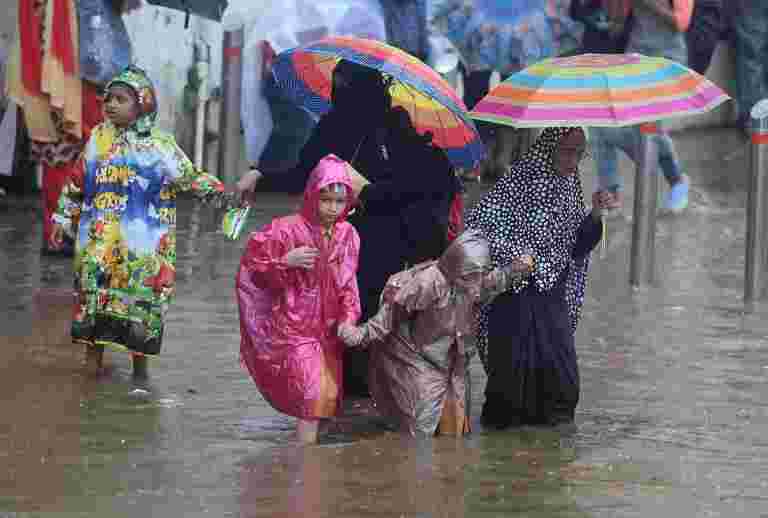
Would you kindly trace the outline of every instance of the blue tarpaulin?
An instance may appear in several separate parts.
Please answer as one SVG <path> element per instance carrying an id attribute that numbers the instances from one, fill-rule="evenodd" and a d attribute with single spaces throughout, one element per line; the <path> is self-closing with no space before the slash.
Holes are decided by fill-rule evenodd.
<path id="1" fill-rule="evenodd" d="M 132 62 L 132 48 L 130 38 L 121 16 L 112 6 L 112 2 L 105 0 L 80 0 L 77 3 L 79 30 L 80 72 L 82 78 L 98 85 L 105 84 Z"/>
<path id="2" fill-rule="evenodd" d="M 504 74 L 513 73 L 540 60 L 573 50 L 579 45 L 583 30 L 582 24 L 569 17 L 570 0 L 433 0 L 430 9 L 431 19 L 434 29 L 448 37 L 458 49 L 470 71 L 495 69 Z"/>

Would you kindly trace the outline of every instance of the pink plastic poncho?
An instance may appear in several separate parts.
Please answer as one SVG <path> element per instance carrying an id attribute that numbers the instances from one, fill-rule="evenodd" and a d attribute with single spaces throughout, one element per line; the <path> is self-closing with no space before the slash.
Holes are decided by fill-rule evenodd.
<path id="1" fill-rule="evenodd" d="M 355 324 L 361 314 L 356 274 L 360 243 L 357 232 L 345 219 L 353 203 L 351 197 L 344 212 L 335 225 L 330 240 L 325 237 L 318 220 L 318 197 L 321 189 L 335 183 L 343 184 L 352 192 L 346 163 L 332 154 L 320 161 L 309 177 L 300 213 L 277 219 L 252 235 L 242 258 L 237 278 L 237 296 L 239 305 L 241 332 L 241 362 L 249 372 L 263 396 L 276 410 L 305 420 L 335 416 L 342 397 L 342 372 L 343 343 L 336 337 L 339 323 Z M 281 260 L 287 252 L 302 245 L 317 248 L 320 252 L 313 269 L 288 268 Z"/>

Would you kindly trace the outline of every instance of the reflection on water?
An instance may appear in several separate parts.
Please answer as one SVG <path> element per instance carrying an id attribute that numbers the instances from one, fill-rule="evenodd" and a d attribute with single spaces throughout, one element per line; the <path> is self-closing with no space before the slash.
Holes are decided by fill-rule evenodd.
<path id="1" fill-rule="evenodd" d="M 70 261 L 39 256 L 40 224 L 27 212 L 4 211 L 0 227 L 1 302 L 4 319 L 0 334 L 0 413 L 0 511 L 64 511 L 91 516 L 186 516 L 427 517 L 524 516 L 528 517 L 647 516 L 672 510 L 680 516 L 758 516 L 768 508 L 768 435 L 767 423 L 768 321 L 764 310 L 746 315 L 740 305 L 744 212 L 695 210 L 683 219 L 659 221 L 659 286 L 633 294 L 625 287 L 629 226 L 612 222 L 609 256 L 595 261 L 583 323 L 577 336 L 583 391 L 577 416 L 578 430 L 570 435 L 542 429 L 485 433 L 477 422 L 469 439 L 412 440 L 389 432 L 366 405 L 348 404 L 350 415 L 328 425 L 321 446 L 299 447 L 292 442 L 293 421 L 269 409 L 239 364 L 239 338 L 233 283 L 243 241 L 231 244 L 218 235 L 218 218 L 214 210 L 182 204 L 179 211 L 178 298 L 169 316 L 163 355 L 152 364 L 149 385 L 134 386 L 127 356 L 108 354 L 109 372 L 97 380 L 81 373 L 82 351 L 68 343 Z M 266 197 L 250 224 L 252 228 L 295 206 L 291 197 Z M 479 415 L 484 379 L 480 365 L 473 365 L 475 415 Z"/>
<path id="2" fill-rule="evenodd" d="M 383 516 L 428 516 L 453 517 L 465 516 L 465 473 L 476 461 L 478 452 L 461 441 L 449 440 L 422 441 L 391 434 L 372 441 L 363 441 L 343 446 L 324 446 L 311 448 L 279 447 L 264 450 L 258 455 L 244 458 L 241 464 L 241 516 L 321 517 L 378 515 Z"/>

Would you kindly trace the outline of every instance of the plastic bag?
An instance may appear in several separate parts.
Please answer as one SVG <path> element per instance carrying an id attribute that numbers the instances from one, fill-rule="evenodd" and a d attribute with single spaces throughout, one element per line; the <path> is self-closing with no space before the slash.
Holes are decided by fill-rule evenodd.
<path id="1" fill-rule="evenodd" d="M 222 221 L 222 232 L 229 240 L 238 240 L 246 223 L 250 211 L 250 207 L 231 208 L 226 212 Z"/>
<path id="2" fill-rule="evenodd" d="M 249 162 L 267 169 L 280 169 L 293 167 L 298 160 L 298 153 L 307 140 L 317 119 L 307 111 L 284 97 L 274 84 L 268 73 L 269 65 L 264 63 L 263 46 L 264 41 L 277 53 L 330 35 L 346 35 L 386 41 L 386 32 L 382 10 L 377 0 L 284 0 L 280 2 L 269 2 L 257 0 L 236 0 L 230 2 L 224 17 L 224 26 L 231 28 L 241 24 L 245 26 L 245 39 L 243 51 L 243 64 L 241 112 L 246 152 Z"/>
<path id="3" fill-rule="evenodd" d="M 497 70 L 504 74 L 513 73 L 540 60 L 574 50 L 582 39 L 583 25 L 569 17 L 570 0 L 519 0 L 512 2 L 501 0 L 439 0 L 431 8 L 433 29 L 445 35 L 458 49 L 465 65 L 470 71 L 483 70 Z"/>
<path id="4" fill-rule="evenodd" d="M 80 64 L 81 78 L 99 85 L 104 85 L 132 62 L 132 49 L 130 37 L 120 14 L 114 10 L 108 0 L 80 0 L 76 3 L 78 7 L 80 54 Z"/>
<path id="5" fill-rule="evenodd" d="M 274 126 L 269 104 L 264 94 L 263 81 L 265 73 L 269 69 L 265 66 L 266 42 L 258 41 L 251 46 L 244 49 L 243 60 L 241 115 L 244 137 L 246 156 L 250 164 L 258 164 L 262 154 L 272 133 Z"/>
<path id="6" fill-rule="evenodd" d="M 383 13 L 379 0 L 283 0 L 279 2 L 268 2 L 264 0 L 230 0 L 229 5 L 224 15 L 223 22 L 225 29 L 241 26 L 246 26 L 245 48 L 251 47 L 258 40 L 267 40 L 278 53 L 324 36 L 346 35 L 386 41 L 386 32 Z"/>

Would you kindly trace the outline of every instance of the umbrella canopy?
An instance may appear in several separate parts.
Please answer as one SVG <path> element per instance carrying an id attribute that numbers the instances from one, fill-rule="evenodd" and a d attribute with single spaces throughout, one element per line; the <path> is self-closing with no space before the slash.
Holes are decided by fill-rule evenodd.
<path id="1" fill-rule="evenodd" d="M 221 21 L 223 13 L 228 4 L 228 0 L 146 0 L 150 4 L 165 7 L 182 11 L 188 14 L 192 14 L 207 18 L 216 21 Z"/>
<path id="2" fill-rule="evenodd" d="M 638 54 L 586 54 L 572 57 L 547 59 L 511 76 L 495 88 L 477 104 L 470 116 L 478 120 L 518 127 L 544 127 L 566 125 L 605 127 L 621 127 L 706 112 L 728 100 L 729 96 L 707 79 L 678 63 L 664 58 L 649 57 Z"/>
<path id="3" fill-rule="evenodd" d="M 446 151 L 449 159 L 457 167 L 471 169 L 484 157 L 484 147 L 474 124 L 467 112 L 466 106 L 453 89 L 437 72 L 416 58 L 398 49 L 378 41 L 349 37 L 330 37 L 281 53 L 273 63 L 273 73 L 278 84 L 293 101 L 318 116 L 327 112 L 331 106 L 332 73 L 337 63 L 342 59 L 375 69 L 394 80 L 390 90 L 394 106 L 401 106 L 408 111 L 417 130 L 421 132 L 430 131 L 433 135 L 433 143 Z"/>

